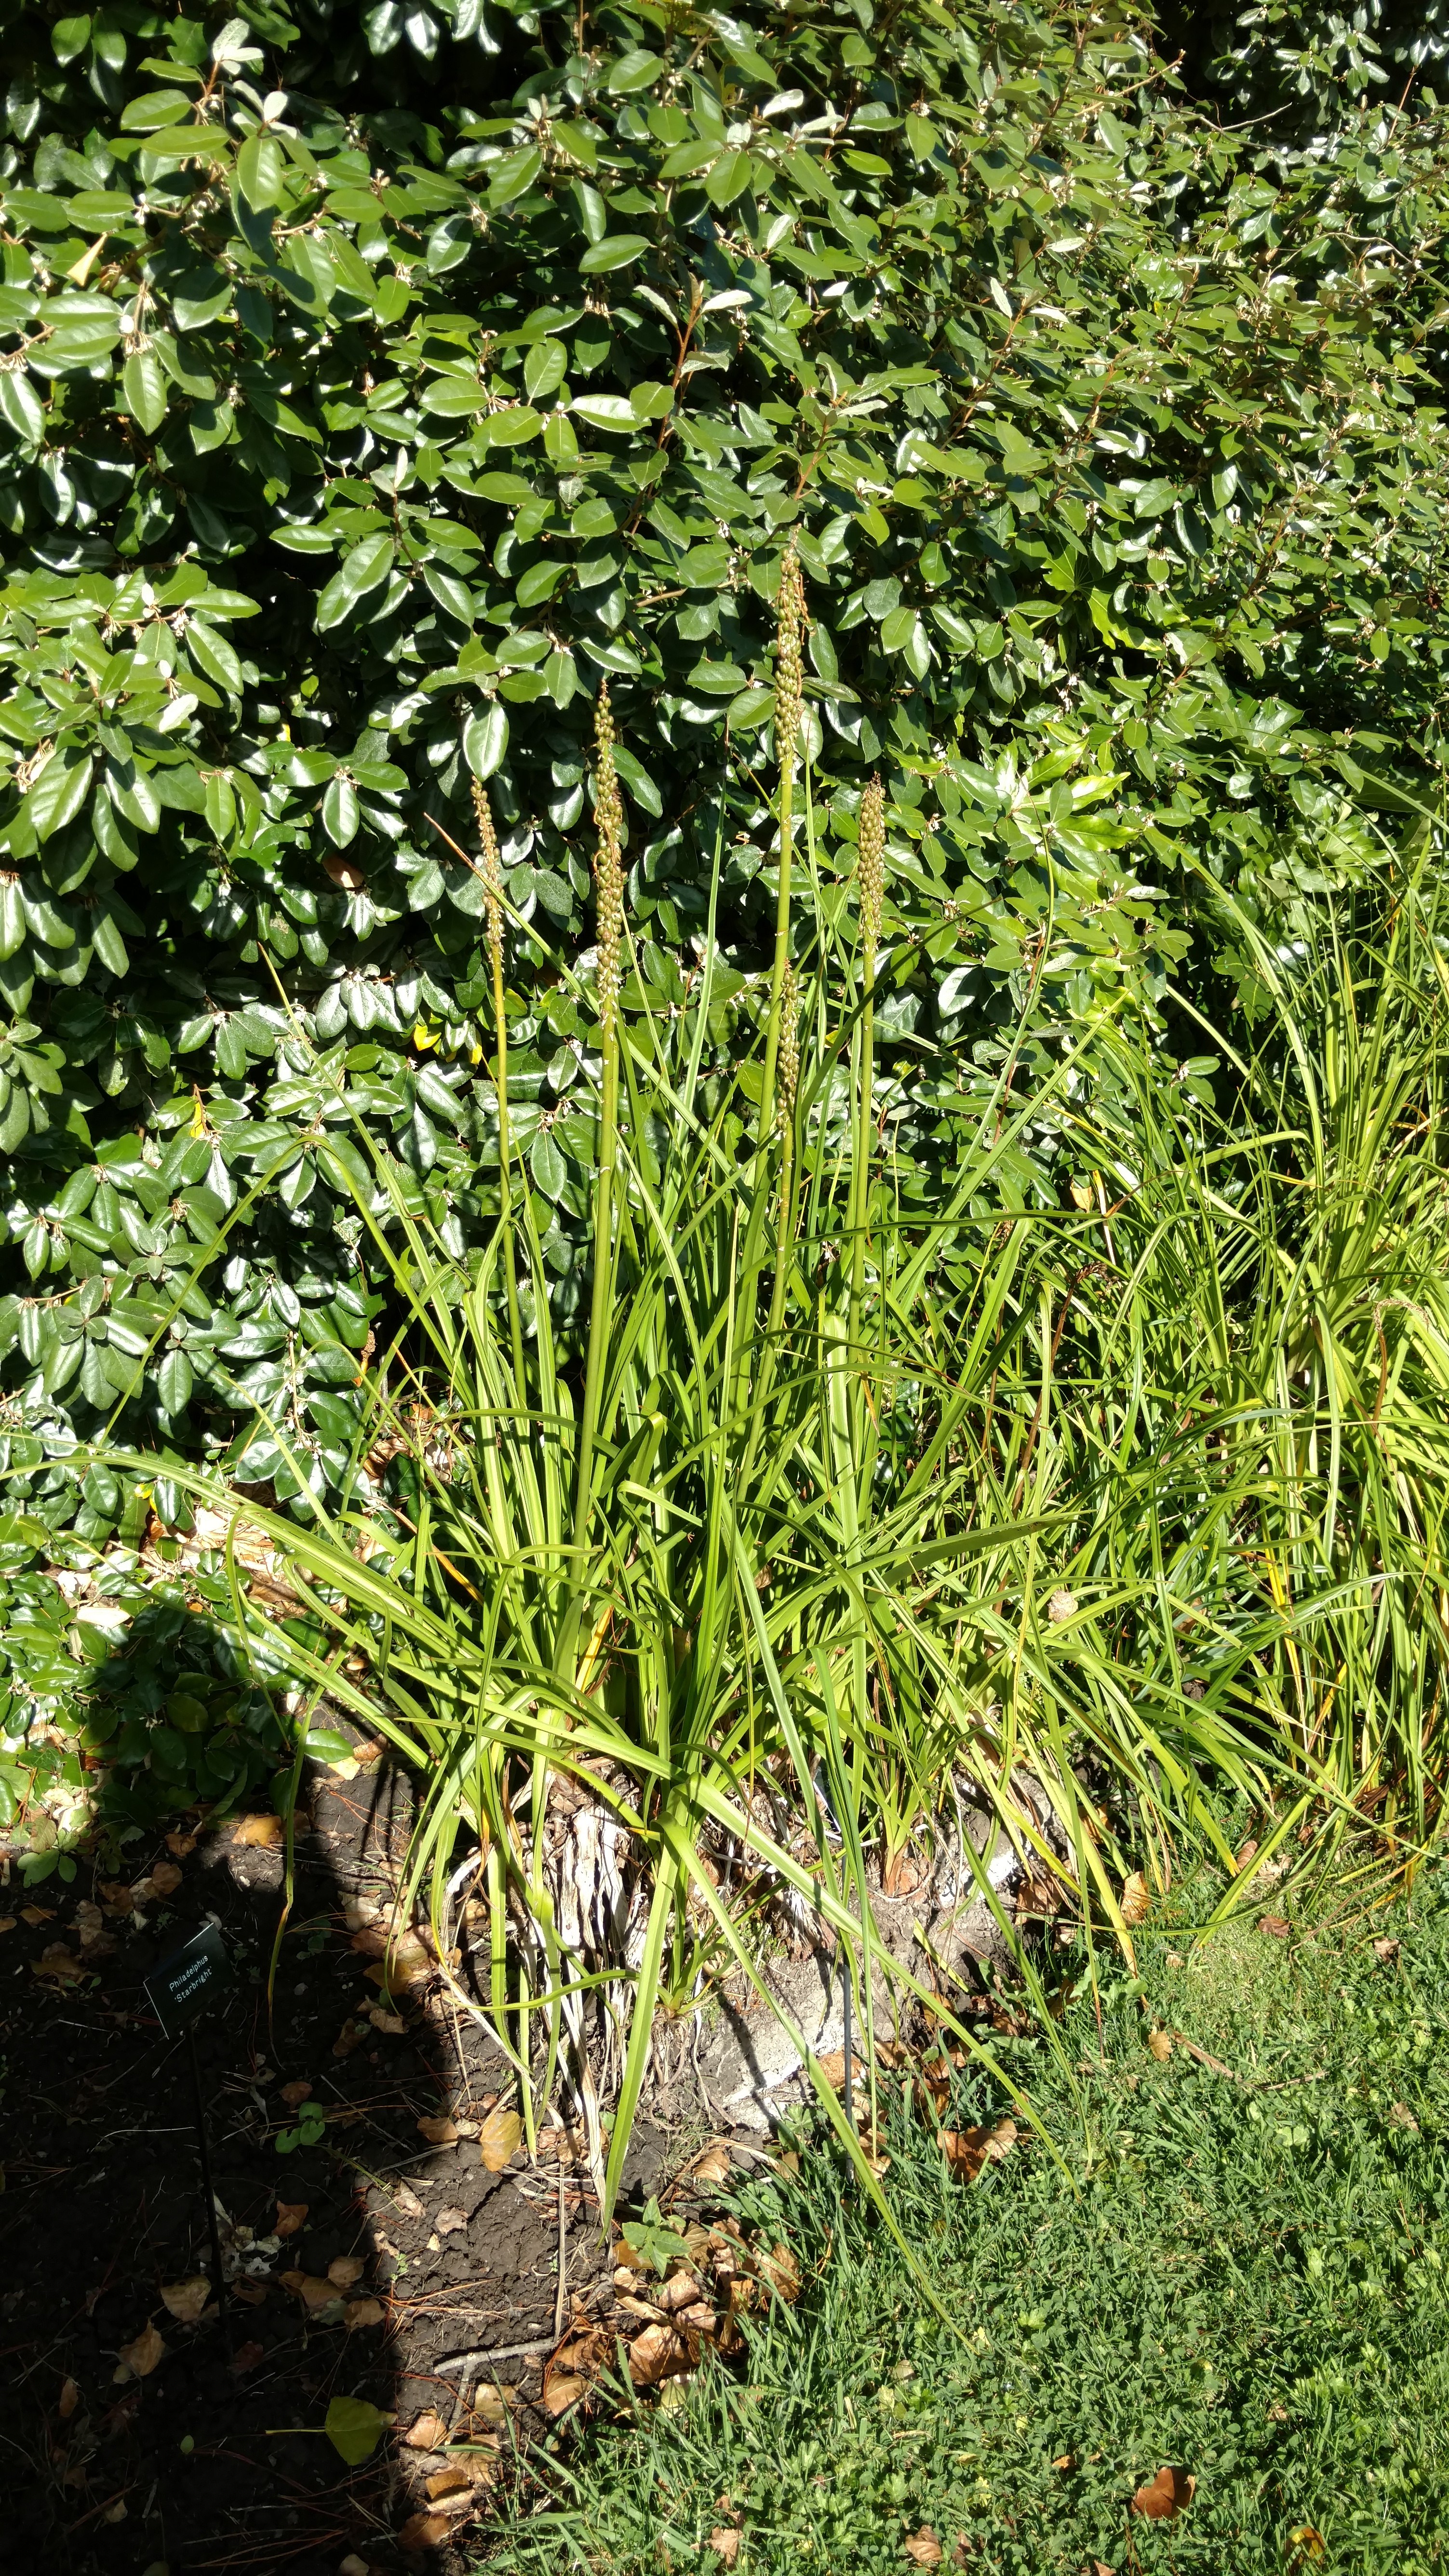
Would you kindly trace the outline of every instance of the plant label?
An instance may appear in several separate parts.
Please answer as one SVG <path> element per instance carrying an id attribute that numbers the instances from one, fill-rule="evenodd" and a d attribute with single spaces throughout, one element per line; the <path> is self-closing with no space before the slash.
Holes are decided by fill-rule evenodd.
<path id="1" fill-rule="evenodd" d="M 206 1925 L 159 1965 L 145 1981 L 145 1993 L 168 2039 L 179 2036 L 228 1991 L 232 1983 L 231 1969 L 221 1934 L 216 1925 Z"/>

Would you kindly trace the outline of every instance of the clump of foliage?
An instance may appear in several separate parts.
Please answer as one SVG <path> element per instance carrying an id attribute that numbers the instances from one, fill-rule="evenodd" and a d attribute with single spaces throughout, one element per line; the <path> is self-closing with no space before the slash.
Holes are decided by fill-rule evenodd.
<path id="1" fill-rule="evenodd" d="M 806 583 L 801 760 L 811 776 L 810 865 L 827 927 L 856 872 L 868 781 L 883 780 L 884 892 L 869 1025 L 896 1210 L 929 1295 L 958 1296 L 977 1252 L 949 1222 L 963 1116 L 1030 1095 L 1111 1018 L 1206 1100 L 1216 1068 L 1192 1011 L 1273 1013 L 1263 961 L 1327 890 L 1365 877 L 1390 834 L 1420 840 L 1442 691 L 1442 117 L 1425 91 L 1394 121 L 1351 113 L 1313 150 L 1222 129 L 1179 88 L 1143 12 L 833 6 L 725 14 L 489 5 L 191 15 L 119 1 L 90 17 L 19 8 L 0 37 L 7 133 L 0 165 L 4 589 L 0 596 L 0 1082 L 12 1272 L 0 1309 L 9 1495 L 62 1555 L 182 1522 L 194 1462 L 213 1460 L 296 1519 L 374 1499 L 372 1358 L 395 1331 L 410 1224 L 466 1268 L 493 1245 L 504 1198 L 485 876 L 473 790 L 496 815 L 508 1135 L 538 1252 L 519 1327 L 533 1344 L 544 1300 L 569 1385 L 598 1273 L 590 738 L 608 682 L 631 947 L 619 1007 L 629 1031 L 682 1021 L 708 955 L 710 1012 L 694 1029 L 724 1152 L 749 1155 L 779 896 L 775 600 L 787 542 Z M 1060 1120 L 1012 1116 L 990 1180 L 1025 1212 L 1061 1206 L 1068 1155 Z M 163 1805 L 188 1783 L 131 1764 L 135 1794 Z M 29 1756 L 15 1729 L 4 1775 L 21 1796 Z"/>

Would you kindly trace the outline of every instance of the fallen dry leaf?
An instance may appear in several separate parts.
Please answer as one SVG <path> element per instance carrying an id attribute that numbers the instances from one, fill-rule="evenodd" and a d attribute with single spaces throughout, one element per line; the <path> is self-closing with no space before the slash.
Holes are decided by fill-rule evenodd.
<path id="1" fill-rule="evenodd" d="M 725 2567 L 732 2567 L 737 2559 L 742 2534 L 737 2530 L 722 2526 L 710 2531 L 709 2546 Z"/>
<path id="2" fill-rule="evenodd" d="M 1394 2124 L 1417 2134 L 1419 2125 L 1415 2116 L 1407 2104 L 1401 2101 L 1395 2101 L 1390 2106 L 1388 2117 Z"/>
<path id="3" fill-rule="evenodd" d="M 181 2282 L 161 2286 L 160 2295 L 169 2312 L 179 2323 L 194 2323 L 200 2318 L 211 2296 L 211 2283 L 205 2275 L 198 2275 Z"/>
<path id="4" fill-rule="evenodd" d="M 57 2402 L 57 2411 L 62 2421 L 68 2421 L 76 2412 L 80 2398 L 79 2386 L 73 2377 L 68 2376 L 64 2381 Z"/>
<path id="5" fill-rule="evenodd" d="M 283 1840 L 283 1826 L 281 1817 L 275 1813 L 258 1812 L 239 1817 L 234 1822 L 232 1832 L 233 1845 L 266 1849 L 278 1847 Z"/>
<path id="6" fill-rule="evenodd" d="M 127 2377 L 141 2378 L 150 2375 L 168 2350 L 154 2324 L 148 2322 L 139 2335 L 119 2349 L 117 2380 Z"/>
<path id="7" fill-rule="evenodd" d="M 459 2133 L 452 2119 L 446 2116 L 422 2116 L 416 2122 L 417 2130 L 434 2146 L 456 2145 Z"/>
<path id="8" fill-rule="evenodd" d="M 32 1904 L 20 1908 L 21 1919 L 35 1928 L 43 1924 L 54 1919 L 54 1909 L 38 1905 Z"/>
<path id="9" fill-rule="evenodd" d="M 430 2451 L 441 2448 L 448 2440 L 448 2428 L 442 2418 L 433 2410 L 428 2410 L 419 2416 L 402 2436 L 406 2446 L 419 2450 Z"/>
<path id="10" fill-rule="evenodd" d="M 1375 1939 L 1372 1946 L 1377 1957 L 1386 1962 L 1396 1957 L 1400 1948 L 1399 1938 L 1386 1936 Z"/>
<path id="11" fill-rule="evenodd" d="M 415 2192 L 404 2182 L 394 2186 L 392 2195 L 395 2207 L 402 2215 L 416 2219 L 424 2216 L 424 2204 Z"/>
<path id="12" fill-rule="evenodd" d="M 490 2112 L 479 2131 L 479 2157 L 484 2168 L 491 2172 L 502 2172 L 520 2145 L 522 2137 L 522 2122 L 517 2112 L 500 2107 Z"/>
<path id="13" fill-rule="evenodd" d="M 312 2088 L 310 2079 L 298 2078 L 280 2088 L 280 2098 L 288 2107 L 295 2108 L 311 2096 Z"/>
<path id="14" fill-rule="evenodd" d="M 310 2314 L 340 2299 L 340 2295 L 334 2284 L 324 2278 L 293 2269 L 278 2276 L 280 2283 L 298 2296 Z"/>
<path id="15" fill-rule="evenodd" d="M 343 2312 L 343 2322 L 349 2332 L 377 2326 L 385 2322 L 386 2311 L 382 2303 L 372 2295 L 346 2302 Z"/>
<path id="16" fill-rule="evenodd" d="M 962 2131 L 942 2130 L 938 2132 L 940 2144 L 954 2178 L 973 2182 L 988 2162 L 1000 2162 L 1016 2143 L 1018 2131 L 1014 2120 L 1005 2118 L 990 2126 L 981 2125 Z"/>
<path id="17" fill-rule="evenodd" d="M 84 1980 L 90 1972 L 84 1961 L 63 1942 L 56 1942 L 47 1945 L 40 1959 L 31 1961 L 31 1967 L 38 1976 L 52 1980 L 60 1987 L 72 1986 Z"/>
<path id="18" fill-rule="evenodd" d="M 343 2025 L 337 2038 L 332 2045 L 331 2054 L 334 2059 L 345 2059 L 353 2053 L 369 2035 L 370 2024 L 368 2019 L 349 2018 Z"/>
<path id="19" fill-rule="evenodd" d="M 260 2342 L 250 2341 L 240 2347 L 233 2360 L 232 2369 L 237 2376 L 245 2375 L 266 2358 L 265 2348 Z"/>
<path id="20" fill-rule="evenodd" d="M 433 2223 L 439 2234 L 443 2235 L 466 2228 L 468 2224 L 467 2213 L 460 2207 L 450 2205 L 438 2209 Z"/>
<path id="21" fill-rule="evenodd" d="M 364 2258 L 355 2255 L 335 2258 L 327 2267 L 327 2278 L 340 2290 L 348 2290 L 360 2279 L 365 2268 Z"/>
<path id="22" fill-rule="evenodd" d="M 1255 1860 L 1259 1847 L 1257 1839 L 1248 1839 L 1235 1856 L 1235 1870 L 1239 1875 Z"/>
<path id="23" fill-rule="evenodd" d="M 769 2253 L 759 2255 L 758 2263 L 760 2275 L 783 2302 L 791 2305 L 798 2299 L 801 2285 L 798 2263 L 789 2248 L 778 2242 Z"/>
<path id="24" fill-rule="evenodd" d="M 13 1915 L 0 1916 L 0 1934 L 7 1933 L 16 1928 L 17 1918 Z"/>
<path id="25" fill-rule="evenodd" d="M 672 2326 L 662 2322 L 647 2326 L 629 2349 L 630 2376 L 636 2386 L 649 2386 L 690 2367 L 687 2348 Z"/>
<path id="26" fill-rule="evenodd" d="M 155 1864 L 150 1873 L 152 1887 L 157 1894 L 164 1896 L 169 1894 L 182 1884 L 183 1873 L 172 1861 L 162 1861 Z"/>
<path id="27" fill-rule="evenodd" d="M 685 2169 L 686 2178 L 695 2183 L 716 2186 L 723 2185 L 728 2179 L 731 2168 L 729 2144 L 722 2140 L 715 2140 L 694 2157 Z"/>
<path id="28" fill-rule="evenodd" d="M 550 2374 L 545 2383 L 542 2394 L 543 2409 L 552 2419 L 560 2416 L 587 2392 L 589 2381 L 582 2375 L 560 2372 Z"/>
<path id="29" fill-rule="evenodd" d="M 379 1740 L 363 1738 L 354 1744 L 352 1750 L 352 1758 L 361 1767 L 369 1767 L 377 1763 L 382 1757 L 384 1747 Z"/>
<path id="30" fill-rule="evenodd" d="M 1190 2502 L 1195 2488 L 1195 2476 L 1169 2466 L 1163 2466 L 1152 2479 L 1137 2490 L 1131 2501 L 1131 2511 L 1145 2518 L 1164 2519 L 1173 2517 Z"/>
<path id="31" fill-rule="evenodd" d="M 408 2555 L 419 2554 L 446 2537 L 450 2527 L 448 2518 L 439 2513 L 419 2512 L 409 2517 L 396 2535 L 399 2547 Z"/>
<path id="32" fill-rule="evenodd" d="M 231 2283 L 231 2295 L 248 2305 L 259 2306 L 266 2303 L 268 2293 L 265 2282 L 242 2275 Z"/>
<path id="33" fill-rule="evenodd" d="M 350 2553 L 339 2562 L 337 2576 L 373 2576 L 368 2562 L 354 2553 Z"/>
<path id="34" fill-rule="evenodd" d="M 1154 2028 L 1147 2033 L 1147 2047 L 1157 2062 L 1164 2063 L 1170 2059 L 1173 2051 L 1173 2043 L 1170 2034 L 1162 2028 Z"/>
<path id="35" fill-rule="evenodd" d="M 1145 1876 L 1138 1870 L 1124 1879 L 1120 1900 L 1120 1910 L 1123 1923 L 1129 1930 L 1137 1928 L 1145 1921 L 1150 1910 L 1151 1899 Z"/>
<path id="36" fill-rule="evenodd" d="M 288 2238 L 300 2232 L 308 2213 L 309 2204 L 289 2204 L 277 2200 L 273 2232 L 280 2238 Z M 306 2087 L 299 2098 L 306 2098 Z"/>
<path id="37" fill-rule="evenodd" d="M 912 2563 L 920 2567 L 934 2567 L 940 2565 L 943 2555 L 941 2544 L 931 2526 L 924 2523 L 913 2535 L 908 2535 L 903 2544 L 905 2553 Z"/>
<path id="38" fill-rule="evenodd" d="M 451 2463 L 429 2476 L 426 2482 L 426 2492 L 431 2502 L 449 2496 L 470 2493 L 475 2482 L 474 2474 L 461 2463 Z"/>
<path id="39" fill-rule="evenodd" d="M 407 2024 L 402 2017 L 379 2004 L 369 2007 L 367 2017 L 373 2029 L 386 2035 L 399 2036 L 406 2034 Z"/>
<path id="40" fill-rule="evenodd" d="M 1048 1619 L 1053 1624 L 1063 1624 L 1074 1616 L 1078 1607 L 1078 1598 L 1065 1588 L 1057 1588 L 1051 1595 L 1048 1602 Z"/>
<path id="41" fill-rule="evenodd" d="M 195 1847 L 198 1840 L 198 1834 L 195 1830 L 187 1832 L 175 1831 L 167 1833 L 164 1839 L 167 1847 L 175 1859 L 180 1860 L 188 1856 Z"/>
<path id="42" fill-rule="evenodd" d="M 1291 1927 L 1288 1921 L 1277 1914 L 1266 1913 L 1259 1917 L 1258 1928 L 1263 1932 L 1277 1939 L 1290 1937 Z"/>
<path id="43" fill-rule="evenodd" d="M 1326 2551 L 1326 2545 L 1322 2534 L 1316 2527 L 1305 2525 L 1291 2530 L 1288 2536 L 1290 2546 L 1296 2554 L 1295 2563 L 1315 2563 L 1322 2560 Z"/>
<path id="44" fill-rule="evenodd" d="M 882 1873 L 882 1891 L 888 1899 L 899 1900 L 918 1893 L 930 1875 L 929 1864 L 919 1855 L 908 1850 L 891 1855 Z"/>

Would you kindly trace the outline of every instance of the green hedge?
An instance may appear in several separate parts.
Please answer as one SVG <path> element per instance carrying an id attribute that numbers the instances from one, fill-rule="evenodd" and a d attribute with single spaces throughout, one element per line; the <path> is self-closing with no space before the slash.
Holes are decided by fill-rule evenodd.
<path id="1" fill-rule="evenodd" d="M 264 1417 L 287 1419 L 323 1492 L 347 1474 L 359 1360 L 379 1313 L 359 1228 L 319 1178 L 311 1138 L 358 1117 L 390 1148 L 459 1251 L 490 1225 L 493 1141 L 471 783 L 487 781 L 507 867 L 516 1109 L 564 1321 L 582 1294 L 593 1031 L 551 970 L 591 939 L 589 728 L 607 674 L 621 736 L 636 967 L 625 1010 L 678 1007 L 718 876 L 720 1059 L 754 998 L 773 898 L 768 775 L 774 591 L 787 542 L 806 574 L 814 864 L 827 891 L 851 876 L 860 787 L 879 770 L 888 795 L 887 992 L 875 1022 L 906 1213 L 928 1205 L 951 1144 L 940 1103 L 991 1073 L 1024 1011 L 1042 1047 L 1109 1008 L 1153 1013 L 1194 1081 L 1211 1074 L 1172 1027 L 1172 977 L 1252 1006 L 1250 971 L 1199 929 L 1214 876 L 1294 931 L 1317 883 L 1360 866 L 1381 821 L 1401 829 L 1436 760 L 1444 659 L 1444 117 L 1422 92 L 1391 128 L 1356 110 L 1304 152 L 1219 126 L 1178 87 L 1142 11 L 820 1 L 740 12 L 453 1 L 192 17 L 120 0 L 91 16 L 12 8 L 0 44 L 0 520 L 0 1137 L 11 1253 L 0 1318 L 10 1498 L 33 1522 L 92 1546 L 181 1511 L 163 1463 L 206 1446 L 290 1492 Z M 158 1450 L 152 1495 L 105 1466 L 107 1435 Z M 1056 1197 L 1048 1139 L 1008 1177 L 1023 1199 Z"/>

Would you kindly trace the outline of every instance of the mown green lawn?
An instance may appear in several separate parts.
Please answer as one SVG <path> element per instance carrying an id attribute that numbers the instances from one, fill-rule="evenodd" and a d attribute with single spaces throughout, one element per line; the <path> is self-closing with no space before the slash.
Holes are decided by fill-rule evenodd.
<path id="1" fill-rule="evenodd" d="M 1234 2576 L 1295 2567 L 1412 2575 L 1449 2566 L 1449 2058 L 1449 1870 L 1422 1875 L 1411 1906 L 1275 1936 L 1244 1923 L 1197 1945 L 1187 1917 L 1194 1891 L 1170 1901 L 1138 1937 L 1139 1984 L 1101 1955 L 1101 2055 L 1090 1993 L 1072 1999 L 1059 2023 L 1067 2067 L 1039 2040 L 1000 2043 L 1058 2151 L 1023 2142 L 969 2188 L 947 2182 L 940 2150 L 913 2116 L 891 2112 L 890 2204 L 925 2278 L 916 2279 L 830 2148 L 806 2144 L 797 2178 L 753 2182 L 735 2196 L 742 2219 L 769 2219 L 811 2274 L 799 2306 L 756 2333 L 737 2377 L 718 2364 L 619 2422 L 604 2413 L 554 2455 L 552 2507 L 517 2521 L 489 2550 L 489 2565 L 530 2571 L 721 2568 L 711 2533 L 738 2528 L 737 2576 L 812 2567 L 839 2576 L 910 2569 L 906 2540 L 928 2526 L 944 2556 L 988 2576 L 1091 2576 L 1094 2566 Z M 1190 2503 L 1158 2522 L 1132 2513 L 1129 2500 L 1163 2466 L 1196 2480 Z M 962 2077 L 949 2118 L 961 2126 L 1005 2107 L 982 2079 Z M 1235 2072 L 1218 2074 L 1178 2047 L 1161 2063 L 1146 2045 L 1154 2026 L 1183 2034 Z"/>

